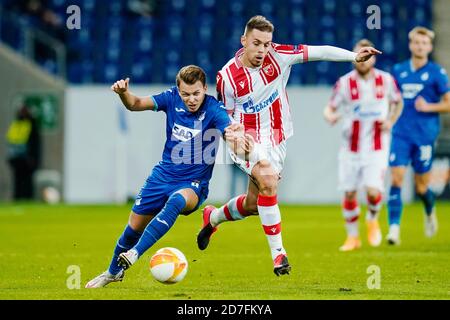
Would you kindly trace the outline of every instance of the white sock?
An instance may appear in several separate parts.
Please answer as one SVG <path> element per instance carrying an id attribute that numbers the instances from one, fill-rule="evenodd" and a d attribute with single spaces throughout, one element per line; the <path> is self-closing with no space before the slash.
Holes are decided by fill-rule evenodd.
<path id="1" fill-rule="evenodd" d="M 345 226 L 347 233 L 348 237 L 349 236 L 355 237 L 359 235 L 358 225 L 358 221 L 360 209 L 358 205 L 357 200 L 351 201 L 344 200 L 343 207 L 343 214 L 345 221 Z"/>
<path id="2" fill-rule="evenodd" d="M 230 200 L 223 206 L 215 210 L 211 213 L 210 220 L 211 225 L 214 227 L 225 221 L 230 221 L 241 220 L 247 217 L 249 213 L 243 209 L 243 202 L 245 199 L 246 195 L 244 194 L 234 198 Z"/>
<path id="3" fill-rule="evenodd" d="M 285 250 L 282 243 L 281 226 L 281 216 L 278 204 L 276 195 L 272 196 L 266 196 L 259 194 L 257 202 L 258 206 L 258 210 L 261 222 L 268 241 L 271 252 L 272 257 L 273 261 L 279 254 L 286 254 Z"/>

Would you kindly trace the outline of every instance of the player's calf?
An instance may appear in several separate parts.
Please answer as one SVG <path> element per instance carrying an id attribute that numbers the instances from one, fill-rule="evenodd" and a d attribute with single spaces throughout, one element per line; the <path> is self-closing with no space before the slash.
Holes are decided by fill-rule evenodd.
<path id="1" fill-rule="evenodd" d="M 378 220 L 379 212 L 382 206 L 382 196 L 381 192 L 377 191 L 368 192 L 367 198 L 368 204 L 368 211 L 366 215 L 366 219 L 367 233 L 368 241 L 371 246 L 376 247 L 380 245 L 382 241 L 382 235 Z"/>

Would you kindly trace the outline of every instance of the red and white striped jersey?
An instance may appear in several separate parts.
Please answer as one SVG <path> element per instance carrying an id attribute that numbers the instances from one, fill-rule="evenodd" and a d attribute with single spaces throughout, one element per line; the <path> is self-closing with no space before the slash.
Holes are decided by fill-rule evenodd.
<path id="1" fill-rule="evenodd" d="M 217 90 L 229 114 L 231 114 L 234 120 L 244 124 L 246 131 L 252 135 L 257 143 L 267 146 L 275 146 L 293 135 L 293 127 L 286 88 L 292 64 L 306 62 L 308 58 L 308 47 L 304 45 L 283 45 L 272 43 L 268 53 L 263 62 L 262 66 L 258 68 L 246 68 L 238 58 L 244 53 L 242 48 L 236 54 L 217 74 Z"/>
<path id="2" fill-rule="evenodd" d="M 390 134 L 381 130 L 382 121 L 388 118 L 389 114 L 389 107 L 391 102 L 399 102 L 401 98 L 401 94 L 393 77 L 388 73 L 374 68 L 368 79 L 364 79 L 354 70 L 341 77 L 335 84 L 330 102 L 332 108 L 339 109 L 342 116 L 343 149 L 352 153 L 362 153 L 367 154 L 378 151 L 388 152 Z"/>

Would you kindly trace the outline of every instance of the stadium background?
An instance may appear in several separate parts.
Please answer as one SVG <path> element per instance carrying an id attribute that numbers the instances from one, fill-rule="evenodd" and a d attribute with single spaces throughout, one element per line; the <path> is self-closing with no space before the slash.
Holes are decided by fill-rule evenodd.
<path id="1" fill-rule="evenodd" d="M 239 49 L 239 37 L 248 18 L 256 14 L 263 14 L 275 23 L 274 41 L 280 43 L 329 44 L 349 49 L 362 37 L 370 38 L 383 53 L 376 66 L 389 72 L 395 63 L 409 57 L 407 34 L 412 27 L 421 25 L 433 28 L 437 35 L 433 58 L 450 71 L 449 44 L 450 21 L 446 18 L 450 12 L 446 0 L 373 1 L 243 0 L 184 0 L 148 1 L 58 0 L 38 1 L 51 13 L 45 23 L 24 5 L 32 1 L 1 0 L 0 5 L 0 79 L 2 84 L 0 130 L 3 138 L 17 107 L 24 101 L 28 102 L 40 116 L 44 138 L 42 171 L 37 175 L 37 187 L 52 184 L 59 188 L 67 203 L 96 203 L 123 202 L 136 194 L 153 165 L 159 160 L 163 144 L 164 118 L 161 114 L 125 112 L 118 99 L 109 89 L 111 83 L 120 78 L 131 77 L 131 91 L 144 95 L 156 93 L 173 84 L 176 71 L 185 64 L 198 64 L 207 72 L 210 85 L 209 92 L 214 95 L 215 72 Z M 314 62 L 293 67 L 288 88 L 294 120 L 295 135 L 289 142 L 288 155 L 279 200 L 291 203 L 338 203 L 341 197 L 336 188 L 339 128 L 330 128 L 323 120 L 321 114 L 336 79 L 351 69 L 350 63 Z M 230 197 L 230 183 L 234 175 L 228 158 L 222 153 L 218 159 L 210 190 L 210 201 L 223 201 Z M 438 157 L 447 157 L 450 149 L 450 122 L 448 116 L 443 116 L 443 128 L 437 150 Z M 11 199 L 10 173 L 5 161 L 0 161 L 0 200 Z M 366 10 L 372 4 L 380 7 L 381 29 L 368 29 L 366 24 L 370 14 Z M 81 15 L 81 29 L 68 30 L 66 23 L 73 12 L 66 12 L 69 5 L 78 5 Z M 404 189 L 406 201 L 414 199 L 410 174 Z M 4 143 L 0 145 L 0 159 L 6 159 L 6 147 Z M 439 162 L 442 168 L 448 167 L 448 157 Z M 448 196 L 448 188 L 442 185 L 443 197 Z M 242 191 L 244 180 L 235 192 Z"/>

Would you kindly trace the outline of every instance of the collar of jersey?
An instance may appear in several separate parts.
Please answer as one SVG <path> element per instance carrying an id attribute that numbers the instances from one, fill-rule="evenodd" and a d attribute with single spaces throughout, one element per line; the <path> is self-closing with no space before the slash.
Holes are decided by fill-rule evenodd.
<path id="1" fill-rule="evenodd" d="M 377 69 L 374 67 L 373 67 L 368 78 L 366 79 L 365 79 L 358 73 L 356 69 L 353 70 L 354 74 L 355 77 L 362 80 L 363 81 L 370 81 L 374 79 L 378 74 Z"/>
<path id="2" fill-rule="evenodd" d="M 430 62 L 430 60 L 428 60 L 426 64 L 421 67 L 417 69 L 414 69 L 413 62 L 412 64 L 412 59 L 410 59 L 409 62 L 410 71 L 413 73 L 415 73 L 426 67 Z"/>

